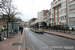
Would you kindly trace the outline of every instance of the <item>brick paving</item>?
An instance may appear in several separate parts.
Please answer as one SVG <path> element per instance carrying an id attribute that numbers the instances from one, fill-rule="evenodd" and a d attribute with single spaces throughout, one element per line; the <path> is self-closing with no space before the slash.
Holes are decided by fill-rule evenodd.
<path id="1" fill-rule="evenodd" d="M 75 41 L 75 34 L 71 34 L 65 33 L 53 32 L 45 30 L 44 31 L 44 32 L 57 35 L 68 38 L 74 39 Z"/>
<path id="2" fill-rule="evenodd" d="M 24 50 L 24 45 L 15 46 L 12 46 L 13 43 L 23 43 L 24 44 L 24 38 L 25 40 L 24 35 L 24 30 L 22 36 L 20 32 L 19 31 L 17 35 L 16 33 L 14 38 L 7 38 L 7 39 L 0 42 L 0 50 Z"/>

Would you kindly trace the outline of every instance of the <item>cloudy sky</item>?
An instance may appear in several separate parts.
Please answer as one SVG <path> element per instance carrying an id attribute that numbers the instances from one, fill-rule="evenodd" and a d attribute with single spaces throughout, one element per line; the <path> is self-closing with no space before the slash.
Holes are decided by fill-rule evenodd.
<path id="1" fill-rule="evenodd" d="M 52 8 L 51 7 L 51 5 L 50 5 L 52 1 L 53 0 L 13 0 L 14 4 L 16 5 L 18 9 L 22 14 L 21 16 L 20 14 L 20 18 L 24 21 L 28 21 L 30 19 L 35 17 L 36 19 L 37 17 L 37 12 L 48 9 Z"/>

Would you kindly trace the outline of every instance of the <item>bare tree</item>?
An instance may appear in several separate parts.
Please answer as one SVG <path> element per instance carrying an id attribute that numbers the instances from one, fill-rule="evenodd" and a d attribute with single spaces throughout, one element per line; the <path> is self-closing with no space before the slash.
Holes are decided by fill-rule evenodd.
<path id="1" fill-rule="evenodd" d="M 8 18 L 8 21 L 13 21 L 16 15 L 21 13 L 17 10 L 17 8 L 12 4 L 12 0 L 2 0 L 2 9 L 5 14 L 7 14 Z"/>

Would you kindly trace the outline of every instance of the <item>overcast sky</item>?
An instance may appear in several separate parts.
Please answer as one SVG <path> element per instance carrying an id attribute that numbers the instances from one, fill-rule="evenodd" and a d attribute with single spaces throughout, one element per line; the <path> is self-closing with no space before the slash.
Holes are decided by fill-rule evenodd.
<path id="1" fill-rule="evenodd" d="M 22 12 L 22 16 L 21 14 L 20 17 L 23 21 L 28 21 L 30 19 L 35 17 L 36 19 L 37 17 L 37 12 L 48 9 L 52 8 L 51 7 L 51 5 L 50 5 L 52 1 L 53 0 L 13 0 L 15 5 L 16 5 L 19 11 Z"/>

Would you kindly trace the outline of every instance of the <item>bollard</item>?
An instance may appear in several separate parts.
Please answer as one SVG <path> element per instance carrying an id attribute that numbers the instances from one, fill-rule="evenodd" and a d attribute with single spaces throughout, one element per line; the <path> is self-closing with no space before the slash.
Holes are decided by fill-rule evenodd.
<path id="1" fill-rule="evenodd" d="M 69 29 L 69 33 L 70 35 L 70 31 Z"/>
<path id="2" fill-rule="evenodd" d="M 5 36 L 5 31 L 4 33 L 4 38 Z"/>
<path id="3" fill-rule="evenodd" d="M 1 32 L 0 34 L 0 42 L 1 40 Z"/>
<path id="4" fill-rule="evenodd" d="M 65 34 L 65 30 L 64 28 L 64 32 Z"/>

